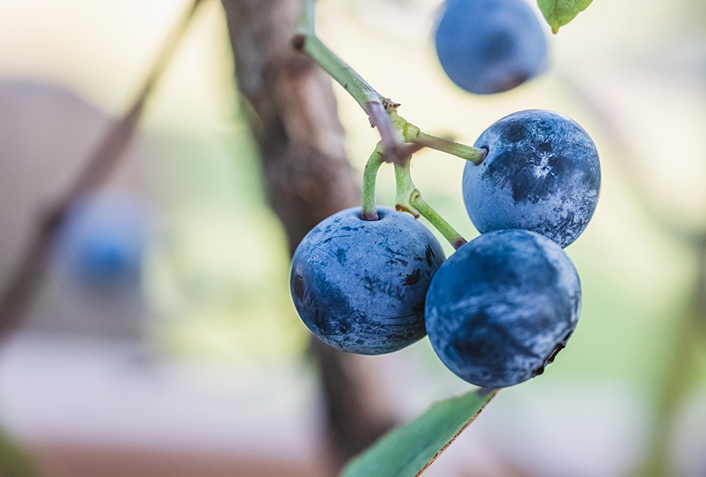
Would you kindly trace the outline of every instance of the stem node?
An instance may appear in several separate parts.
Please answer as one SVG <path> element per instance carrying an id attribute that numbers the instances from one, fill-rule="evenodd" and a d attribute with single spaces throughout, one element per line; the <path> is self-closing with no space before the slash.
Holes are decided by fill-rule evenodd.
<path id="1" fill-rule="evenodd" d="M 301 34 L 297 34 L 292 38 L 291 43 L 292 47 L 296 50 L 299 51 L 303 51 L 305 46 L 306 40 L 306 35 Z"/>

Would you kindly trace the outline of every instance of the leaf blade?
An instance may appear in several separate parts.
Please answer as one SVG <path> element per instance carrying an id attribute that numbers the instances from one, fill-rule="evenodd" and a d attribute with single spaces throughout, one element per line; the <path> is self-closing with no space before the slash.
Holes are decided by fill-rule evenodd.
<path id="1" fill-rule="evenodd" d="M 481 393 L 480 390 L 471 392 L 434 403 L 429 409 L 405 426 L 394 430 L 384 436 L 363 454 L 352 461 L 344 468 L 341 477 L 412 477 L 420 475 L 475 419 L 496 394 L 497 390 Z"/>
<path id="2" fill-rule="evenodd" d="M 553 34 L 557 33 L 560 27 L 567 24 L 581 12 L 585 10 L 592 2 L 592 0 L 537 0 L 538 5 L 544 16 L 547 22 L 551 26 Z"/>

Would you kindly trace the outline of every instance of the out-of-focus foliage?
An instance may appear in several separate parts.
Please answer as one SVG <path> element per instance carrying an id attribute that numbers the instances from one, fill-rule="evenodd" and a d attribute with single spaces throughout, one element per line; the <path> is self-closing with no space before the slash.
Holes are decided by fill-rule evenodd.
<path id="1" fill-rule="evenodd" d="M 39 477 L 36 466 L 34 463 L 17 444 L 4 433 L 0 431 L 0 476 L 5 477 Z"/>

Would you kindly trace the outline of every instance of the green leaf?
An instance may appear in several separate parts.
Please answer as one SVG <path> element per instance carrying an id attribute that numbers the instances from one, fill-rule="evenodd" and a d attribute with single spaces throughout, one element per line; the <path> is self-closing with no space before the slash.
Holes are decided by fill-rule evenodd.
<path id="1" fill-rule="evenodd" d="M 341 477 L 412 477 L 420 475 L 456 438 L 464 430 L 469 426 L 486 405 L 496 394 L 497 390 L 481 392 L 480 390 L 434 403 L 427 411 L 403 427 L 392 431 L 384 436 L 369 449 L 346 466 Z"/>
<path id="2" fill-rule="evenodd" d="M 5 477 L 36 477 L 39 475 L 33 463 L 20 447 L 4 433 L 0 430 L 0 476 Z"/>
<path id="3" fill-rule="evenodd" d="M 557 33 L 560 27 L 567 24 L 579 13 L 587 8 L 591 4 L 592 0 L 537 0 L 540 9 L 549 25 L 551 26 L 553 33 Z"/>

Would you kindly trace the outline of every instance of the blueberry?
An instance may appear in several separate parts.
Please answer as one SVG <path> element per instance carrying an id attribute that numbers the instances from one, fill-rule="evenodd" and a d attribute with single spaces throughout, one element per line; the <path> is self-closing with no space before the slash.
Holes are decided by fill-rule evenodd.
<path id="1" fill-rule="evenodd" d="M 490 388 L 497 388 L 515 385 L 541 373 L 564 346 L 577 325 L 581 301 L 580 281 L 572 262 L 559 246 L 539 234 L 522 230 L 503 230 L 482 235 L 462 246 L 441 266 L 432 281 L 426 300 L 426 326 L 432 346 L 444 364 L 459 377 L 475 385 Z"/>
<path id="2" fill-rule="evenodd" d="M 122 285 L 139 280 L 141 270 L 142 256 L 148 241 L 150 226 L 148 208 L 144 202 L 134 195 L 122 191 L 112 190 L 93 193 L 81 198 L 76 205 L 69 210 L 59 231 L 57 245 L 59 257 L 72 276 L 82 283 L 93 287 Z"/>
<path id="3" fill-rule="evenodd" d="M 387 207 L 378 207 L 379 221 L 365 221 L 360 218 L 361 207 L 344 210 L 329 217 L 320 223 L 305 236 L 294 254 L 291 273 L 291 292 L 296 309 L 307 327 L 323 341 L 340 350 L 363 354 L 382 354 L 398 350 L 425 336 L 424 311 L 426 293 L 432 278 L 444 259 L 443 249 L 430 231 L 410 215 Z"/>
<path id="4" fill-rule="evenodd" d="M 595 145 L 585 130 L 570 118 L 555 112 L 540 110 L 528 110 L 512 114 L 491 125 L 476 141 L 475 147 L 488 149 L 488 155 L 480 165 L 466 164 L 463 177 L 463 195 L 467 211 L 474 225 L 481 233 L 505 229 L 524 229 L 543 234 L 564 248 L 576 240 L 586 227 L 594 212 L 598 199 L 601 181 L 600 163 Z"/>
<path id="5" fill-rule="evenodd" d="M 454 83 L 466 91 L 477 94 L 493 94 L 509 90 L 540 74 L 546 67 L 547 48 L 545 36 L 538 18 L 526 2 L 522 0 L 446 0 L 441 18 L 436 27 L 435 40 L 437 55 L 445 72 Z"/>

